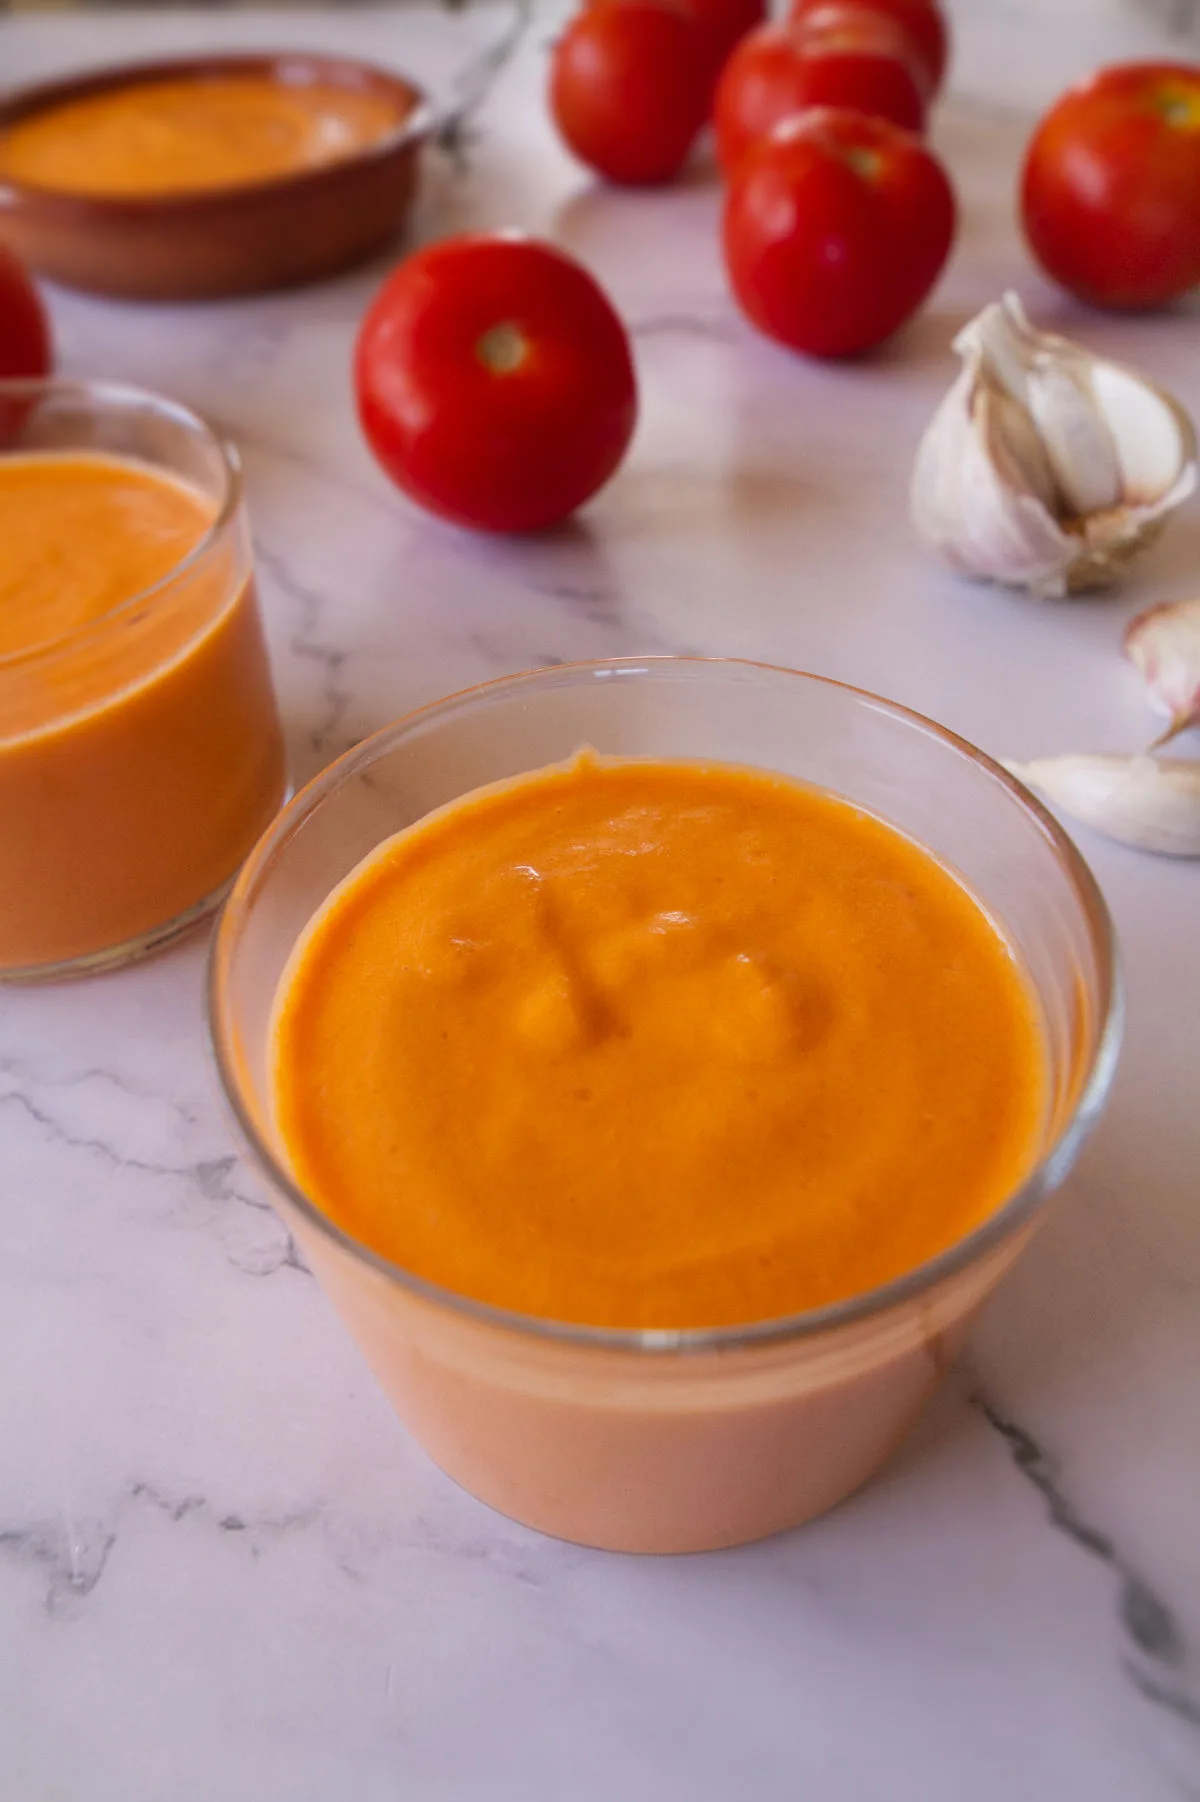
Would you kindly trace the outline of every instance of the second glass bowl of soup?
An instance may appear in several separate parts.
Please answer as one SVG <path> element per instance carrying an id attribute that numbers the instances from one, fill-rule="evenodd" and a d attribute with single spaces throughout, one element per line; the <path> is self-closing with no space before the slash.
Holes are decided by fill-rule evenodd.
<path id="1" fill-rule="evenodd" d="M 56 978 L 124 962 L 170 940 L 214 908 L 285 795 L 284 749 L 253 578 L 237 456 L 198 418 L 174 402 L 117 384 L 52 380 L 0 382 L 0 979 Z"/>
<path id="2" fill-rule="evenodd" d="M 759 1538 L 820 1513 L 867 1479 L 899 1441 L 956 1351 L 976 1310 L 1024 1245 L 1102 1105 L 1115 1063 L 1119 1014 L 1108 916 L 1080 855 L 1033 799 L 981 753 L 900 707 L 813 676 L 740 663 L 665 659 L 537 671 L 452 698 L 366 740 L 294 800 L 251 857 L 222 915 L 211 960 L 211 1021 L 220 1075 L 257 1171 L 402 1418 L 442 1468 L 502 1512 L 560 1537 L 627 1551 L 693 1551 Z M 994 1071 L 995 1111 L 977 1086 L 969 1130 L 987 1138 L 1039 1091 L 1002 1184 L 973 1215 L 945 1188 L 946 1228 L 899 1259 L 876 1255 L 875 1238 L 929 1206 L 929 1195 L 877 1179 L 858 1219 L 845 1191 L 806 1194 L 800 1160 L 820 1129 L 795 1020 L 845 1020 L 888 983 L 870 972 L 873 915 L 879 960 L 960 954 L 956 907 L 1002 943 L 1037 1026 Z M 929 1097 L 872 1062 L 871 1020 L 851 1022 L 849 1063 L 815 1071 L 844 1090 L 861 1064 L 863 1110 L 829 1109 L 845 1148 L 871 1139 L 873 1106 L 912 1140 L 930 1131 Z M 679 904 L 679 844 L 719 789 L 726 822 L 762 818 L 725 835 L 732 907 L 709 909 L 719 857 Z M 579 1017 L 593 1006 L 623 1017 L 611 1036 L 665 1032 L 679 1083 L 650 1062 L 631 1074 L 614 1044 L 578 1053 Z M 332 996 L 345 1030 L 326 1082 L 288 1084 L 288 1036 L 320 1060 L 326 973 L 353 970 L 354 987 Z M 563 1117 L 588 1098 L 592 1152 L 573 1166 L 561 1132 L 528 1137 L 531 1095 Z M 707 1258 L 705 1281 L 653 1287 L 632 1254 L 666 1232 L 681 1270 Z M 808 857 L 830 909 L 797 931 L 788 835 L 795 801 L 796 862 Z M 472 1038 L 463 1028 L 510 981 L 513 944 L 533 948 L 532 986 Z M 856 914 L 858 977 L 840 993 L 826 947 L 843 911 Z M 346 1207 L 324 1156 L 353 1142 L 376 1162 L 355 1178 L 365 1209 Z M 909 858 L 927 859 L 945 913 L 913 914 L 914 952 L 891 928 L 923 882 Z M 768 1210 L 792 1272 L 759 1270 L 743 1242 Z M 477 967 L 482 899 L 506 859 L 504 921 Z M 788 1222 L 787 1085 L 795 1076 L 797 1137 L 796 1221 Z M 405 871 L 403 920 L 372 900 L 389 871 Z M 1013 1029 L 1002 981 L 983 1005 L 997 1037 Z M 503 1146 L 544 1146 L 523 1185 Z M 407 1086 L 376 1090 L 395 1054 L 409 1057 Z M 458 1087 L 444 1114 L 421 1058 Z M 713 1230 L 739 1240 L 723 1283 Z M 616 815 L 580 789 L 626 787 Z M 530 840 L 527 802 L 541 784 L 542 832 Z M 777 918 L 755 944 L 737 937 L 774 906 Z M 759 1159 L 753 1135 L 767 1129 L 786 1155 Z M 438 834 L 478 863 L 437 862 Z M 666 973 L 665 1005 L 647 1015 L 646 994 Z M 595 935 L 580 937 L 582 917 L 609 908 Z M 627 1126 L 639 1089 L 648 1097 L 637 1134 Z M 677 948 L 706 911 L 713 917 L 682 952 Z M 323 1114 L 310 1137 L 296 1107 Z M 564 844 L 582 881 L 562 879 Z M 836 1144 L 814 1170 L 845 1165 Z M 676 855 L 671 893 L 655 884 Z M 657 963 L 639 976 L 650 934 Z"/>

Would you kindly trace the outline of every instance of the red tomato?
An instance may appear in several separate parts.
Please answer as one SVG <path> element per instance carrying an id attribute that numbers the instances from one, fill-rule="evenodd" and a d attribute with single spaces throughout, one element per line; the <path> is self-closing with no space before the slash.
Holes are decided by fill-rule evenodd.
<path id="1" fill-rule="evenodd" d="M 941 164 L 919 139 L 884 120 L 847 110 L 813 109 L 787 120 L 747 154 L 729 186 L 723 224 L 725 259 L 735 295 L 754 325 L 786 345 L 819 357 L 849 356 L 877 345 L 908 319 L 928 293 L 946 261 L 954 234 L 956 202 Z"/>
<path id="2" fill-rule="evenodd" d="M 680 0 L 707 39 L 714 78 L 738 41 L 767 18 L 766 0 Z"/>
<path id="3" fill-rule="evenodd" d="M 718 83 L 715 105 L 718 161 L 728 176 L 749 148 L 782 121 L 814 105 L 851 108 L 886 119 L 907 129 L 919 131 L 925 121 L 921 79 L 906 59 L 902 37 L 889 23 L 862 12 L 829 28 L 810 31 L 788 26 L 766 25 L 744 37 L 726 63 Z"/>
<path id="4" fill-rule="evenodd" d="M 943 84 L 949 55 L 949 34 L 945 17 L 935 0 L 854 0 L 854 4 L 889 19 L 903 31 L 927 72 L 930 95 L 935 94 Z M 832 0 L 793 0 L 788 16 L 790 23 L 804 23 L 830 9 Z"/>
<path id="5" fill-rule="evenodd" d="M 580 160 L 614 183 L 638 185 L 667 181 L 678 172 L 709 113 L 713 81 L 712 52 L 702 28 L 678 0 L 607 0 L 578 14 L 555 46 L 551 64 L 549 97 L 552 116 L 564 141 Z"/>
<path id="6" fill-rule="evenodd" d="M 371 448 L 388 474 L 419 504 L 457 523 L 499 532 L 536 530 L 562 520 L 592 495 L 616 470 L 632 437 L 637 411 L 636 382 L 626 331 L 604 292 L 582 266 L 550 245 L 511 234 L 451 237 L 404 260 L 383 286 L 364 318 L 356 347 L 355 376 L 360 419 Z"/>
<path id="7" fill-rule="evenodd" d="M 1160 307 L 1200 284 L 1200 65 L 1146 63 L 1118 66 L 1101 71 L 1062 97 L 1041 122 L 1027 152 L 1021 187 L 1021 209 L 1028 242 L 1044 269 L 1067 289 L 1096 305 L 1135 309 Z"/>
<path id="8" fill-rule="evenodd" d="M 0 243 L 0 379 L 16 377 L 40 377 L 48 373 L 52 364 L 52 345 L 47 317 L 36 288 L 16 255 Z"/>

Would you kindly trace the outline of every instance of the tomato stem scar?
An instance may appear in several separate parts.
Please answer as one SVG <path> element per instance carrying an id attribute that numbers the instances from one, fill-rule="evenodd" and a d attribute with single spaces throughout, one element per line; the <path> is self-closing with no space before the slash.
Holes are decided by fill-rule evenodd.
<path id="1" fill-rule="evenodd" d="M 1160 116 L 1171 126 L 1186 130 L 1200 130 L 1200 94 L 1190 89 L 1178 87 L 1162 89 L 1156 97 Z"/>
<path id="2" fill-rule="evenodd" d="M 500 375 L 512 373 L 522 365 L 528 353 L 528 341 L 518 325 L 511 321 L 502 321 L 487 329 L 478 339 L 476 347 L 477 355 L 490 372 Z"/>
<path id="3" fill-rule="evenodd" d="M 878 177 L 884 160 L 878 151 L 867 147 L 850 145 L 844 148 L 842 152 L 843 159 L 855 173 L 868 182 L 874 182 Z"/>

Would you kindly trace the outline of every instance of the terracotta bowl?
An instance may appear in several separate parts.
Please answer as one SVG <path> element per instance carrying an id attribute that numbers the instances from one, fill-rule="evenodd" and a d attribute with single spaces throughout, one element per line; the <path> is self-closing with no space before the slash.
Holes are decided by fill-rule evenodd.
<path id="1" fill-rule="evenodd" d="M 422 91 L 402 77 L 369 64 L 318 55 L 282 53 L 201 56 L 119 66 L 14 92 L 0 103 L 0 131 L 35 112 L 93 93 L 169 78 L 246 74 L 310 81 L 383 95 L 395 105 L 396 125 L 385 137 L 337 162 L 257 182 L 173 195 L 125 198 L 76 194 L 0 179 L 0 237 L 42 275 L 67 286 L 121 298 L 155 301 L 207 299 L 299 284 L 331 274 L 371 255 L 398 232 L 406 219 L 416 187 L 420 149 L 433 117 Z"/>

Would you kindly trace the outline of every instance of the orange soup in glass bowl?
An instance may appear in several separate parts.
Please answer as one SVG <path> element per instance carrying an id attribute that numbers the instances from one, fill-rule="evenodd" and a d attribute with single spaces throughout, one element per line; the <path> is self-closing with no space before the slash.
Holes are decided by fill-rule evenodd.
<path id="1" fill-rule="evenodd" d="M 51 380 L 0 383 L 0 978 L 24 980 L 73 974 L 125 961 L 169 940 L 213 908 L 285 794 L 283 745 L 257 605 L 237 460 L 196 416 L 171 402 L 118 385 Z"/>
<path id="2" fill-rule="evenodd" d="M 250 859 L 223 914 L 212 957 L 212 1026 L 221 1075 L 259 1171 L 402 1418 L 444 1469 L 501 1511 L 562 1537 L 624 1550 L 687 1551 L 743 1542 L 810 1518 L 868 1478 L 904 1434 L 985 1298 L 1023 1246 L 1104 1099 L 1115 1058 L 1119 1017 L 1107 916 L 1085 865 L 1033 799 L 978 752 L 901 708 L 818 678 L 745 664 L 664 659 L 533 672 L 454 698 L 368 739 L 295 799 Z"/>

